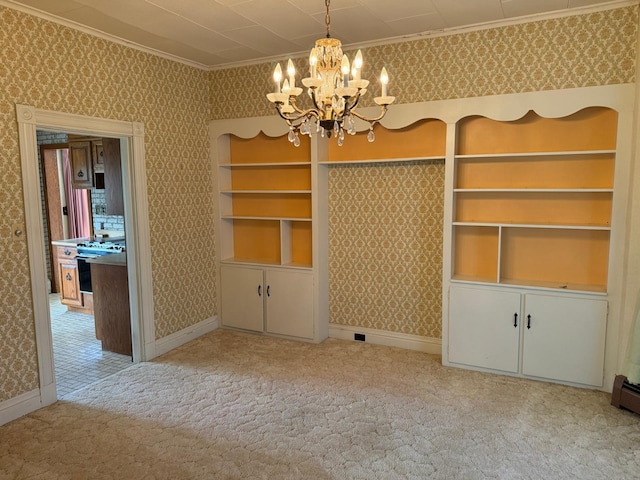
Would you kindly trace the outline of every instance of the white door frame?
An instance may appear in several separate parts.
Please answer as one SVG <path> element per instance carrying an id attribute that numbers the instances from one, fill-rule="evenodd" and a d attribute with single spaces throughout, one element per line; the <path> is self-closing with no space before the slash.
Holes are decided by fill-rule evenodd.
<path id="1" fill-rule="evenodd" d="M 38 109 L 24 105 L 16 105 L 21 159 L 27 242 L 33 303 L 40 386 L 40 402 L 42 407 L 57 401 L 54 370 L 52 340 L 48 299 L 44 231 L 42 223 L 42 204 L 37 157 L 37 129 L 61 132 L 120 138 L 123 174 L 123 190 L 126 222 L 127 256 L 130 303 L 132 327 L 132 349 L 134 363 L 155 358 L 155 335 L 153 306 L 151 261 L 144 146 L 144 127 L 142 123 L 111 120 Z"/>

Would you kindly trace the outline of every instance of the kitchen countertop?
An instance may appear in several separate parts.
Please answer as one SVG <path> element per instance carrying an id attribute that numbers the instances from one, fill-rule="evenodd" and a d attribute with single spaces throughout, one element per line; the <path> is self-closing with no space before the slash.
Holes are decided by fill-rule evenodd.
<path id="1" fill-rule="evenodd" d="M 76 247 L 78 243 L 90 241 L 103 242 L 121 242 L 125 240 L 125 236 L 109 236 L 105 237 L 101 236 L 93 236 L 89 237 L 85 237 L 68 239 L 59 240 L 55 240 L 50 243 L 56 246 L 61 246 Z"/>
<path id="2" fill-rule="evenodd" d="M 113 253 L 97 256 L 99 257 L 85 259 L 87 263 L 101 265 L 124 266 L 126 267 L 127 262 L 126 257 L 126 253 L 125 252 L 121 253 Z"/>
<path id="3" fill-rule="evenodd" d="M 92 237 L 84 237 L 80 238 L 67 239 L 59 240 L 55 240 L 51 242 L 52 245 L 61 246 L 76 247 L 78 243 L 79 243 L 92 240 Z"/>

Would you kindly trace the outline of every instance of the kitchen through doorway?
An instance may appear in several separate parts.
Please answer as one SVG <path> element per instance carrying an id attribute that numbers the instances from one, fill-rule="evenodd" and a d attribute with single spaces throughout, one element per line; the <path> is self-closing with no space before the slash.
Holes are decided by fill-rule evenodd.
<path id="1" fill-rule="evenodd" d="M 93 285 L 91 279 L 91 269 L 114 268 L 126 282 L 126 248 L 124 208 L 122 194 L 122 174 L 113 174 L 113 168 L 104 169 L 103 138 L 91 135 L 78 135 L 42 130 L 36 130 L 42 200 L 42 210 L 50 323 L 52 338 L 57 397 L 61 398 L 132 365 L 130 317 L 128 311 L 128 294 L 123 301 L 127 302 L 125 311 L 101 310 L 101 318 L 96 319 Z M 120 323 L 126 321 L 128 347 L 113 348 L 107 337 L 113 333 L 113 317 L 119 315 Z M 97 261 L 108 254 L 118 254 L 125 259 L 118 267 L 91 267 L 90 262 Z M 110 146 L 119 139 L 106 139 Z M 108 285 L 100 291 L 112 290 Z M 106 299 L 101 299 L 103 310 Z"/>

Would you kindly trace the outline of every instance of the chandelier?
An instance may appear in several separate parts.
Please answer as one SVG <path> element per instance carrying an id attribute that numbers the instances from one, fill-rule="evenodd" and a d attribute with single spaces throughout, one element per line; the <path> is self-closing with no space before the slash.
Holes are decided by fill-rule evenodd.
<path id="1" fill-rule="evenodd" d="M 368 118 L 357 111 L 359 100 L 366 93 L 369 81 L 360 78 L 363 61 L 361 50 L 356 53 L 352 67 L 347 56 L 343 54 L 341 41 L 330 36 L 329 0 L 325 0 L 326 12 L 325 18 L 327 37 L 317 40 L 309 55 L 309 77 L 301 79 L 313 104 L 312 108 L 302 109 L 297 106 L 296 99 L 304 90 L 296 85 L 295 77 L 296 71 L 290 58 L 287 64 L 287 77 L 282 84 L 283 72 L 279 62 L 275 68 L 273 76 L 276 86 L 275 92 L 267 94 L 268 100 L 274 103 L 278 114 L 286 121 L 290 128 L 288 139 L 296 146 L 300 145 L 299 134 L 311 135 L 311 121 L 315 119 L 317 132 L 328 137 L 335 136 L 340 147 L 343 143 L 346 132 L 355 135 L 355 117 L 369 123 L 368 141 L 372 142 L 376 139 L 372 128 L 386 113 L 389 106 L 396 98 L 387 94 L 388 75 L 386 69 L 382 68 L 380 79 L 381 87 L 381 96 L 374 98 L 374 102 L 382 108 L 378 117 Z"/>

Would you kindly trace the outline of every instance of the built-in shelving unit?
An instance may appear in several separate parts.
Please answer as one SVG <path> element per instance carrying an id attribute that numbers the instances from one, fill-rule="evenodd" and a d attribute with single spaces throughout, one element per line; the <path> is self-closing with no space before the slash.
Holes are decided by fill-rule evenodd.
<path id="1" fill-rule="evenodd" d="M 606 293 L 614 177 L 617 113 L 611 109 L 592 107 L 562 118 L 543 118 L 531 112 L 520 120 L 507 122 L 476 116 L 461 119 L 457 127 L 457 145 L 453 194 L 453 281 L 530 286 L 543 288 Z"/>
<path id="2" fill-rule="evenodd" d="M 214 121 L 211 128 L 217 203 L 216 244 L 222 326 L 319 342 L 329 334 L 329 208 L 328 181 L 331 168 L 381 163 L 398 164 L 420 161 L 444 162 L 444 220 L 442 294 L 442 354 L 443 364 L 606 389 L 611 386 L 617 364 L 624 285 L 624 248 L 629 204 L 634 86 L 625 84 L 395 105 L 374 129 L 376 141 L 369 143 L 367 127 L 357 123 L 358 134 L 348 136 L 340 148 L 335 139 L 301 136 L 302 145 L 298 149 L 286 140 L 287 127 L 278 116 Z"/>
<path id="3" fill-rule="evenodd" d="M 295 149 L 285 136 L 271 137 L 261 133 L 252 138 L 241 138 L 231 134 L 221 136 L 218 141 L 219 162 L 218 166 L 219 196 L 222 236 L 227 240 L 222 243 L 222 263 L 230 263 L 281 266 L 310 269 L 312 265 L 312 215 L 311 158 L 309 137 L 303 137 L 301 146 Z"/>
<path id="4" fill-rule="evenodd" d="M 347 137 L 342 147 L 333 141 L 329 143 L 327 159 L 319 164 L 344 164 L 401 162 L 423 161 L 427 160 L 444 161 L 446 148 L 446 125 L 443 121 L 435 119 L 423 119 L 402 128 L 392 130 L 379 125 L 375 127 L 375 141 L 371 142 L 368 139 L 369 130 L 362 131 Z"/>

